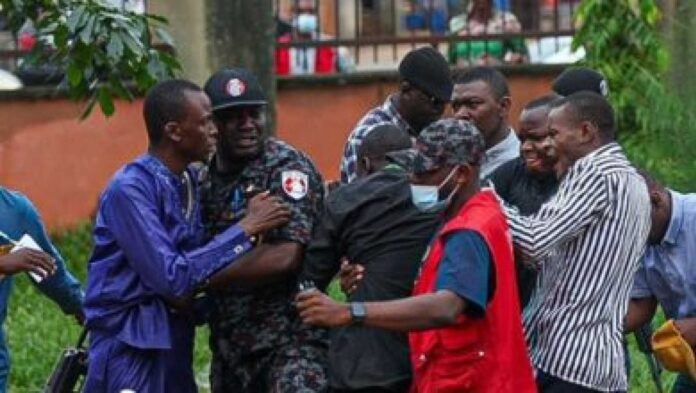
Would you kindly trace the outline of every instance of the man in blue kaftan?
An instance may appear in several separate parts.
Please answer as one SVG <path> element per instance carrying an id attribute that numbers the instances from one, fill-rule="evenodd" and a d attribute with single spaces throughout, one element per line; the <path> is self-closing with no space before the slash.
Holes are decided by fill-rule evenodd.
<path id="1" fill-rule="evenodd" d="M 116 173 L 101 197 L 93 235 L 94 249 L 89 262 L 85 309 L 90 336 L 89 363 L 85 392 L 119 392 L 125 390 L 140 392 L 196 392 L 192 366 L 194 323 L 188 304 L 196 290 L 204 288 L 211 275 L 228 265 L 253 247 L 256 235 L 287 222 L 288 210 L 280 201 L 266 194 L 254 198 L 251 219 L 233 225 L 206 243 L 200 216 L 196 172 L 188 164 L 205 159 L 214 149 L 217 131 L 212 121 L 210 102 L 197 85 L 180 79 L 159 83 L 150 91 L 144 102 L 144 114 L 150 145 L 147 153 L 128 164 Z"/>

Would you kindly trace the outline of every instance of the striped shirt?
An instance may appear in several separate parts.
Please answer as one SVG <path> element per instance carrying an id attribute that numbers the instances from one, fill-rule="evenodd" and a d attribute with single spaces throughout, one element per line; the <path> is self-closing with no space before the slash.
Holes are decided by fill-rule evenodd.
<path id="1" fill-rule="evenodd" d="M 533 216 L 520 216 L 514 208 L 505 207 L 515 244 L 524 257 L 531 259 L 539 265 L 540 273 L 537 283 L 537 291 L 525 313 L 524 323 L 533 364 L 538 369 L 565 381 L 600 391 L 627 390 L 627 382 L 622 344 L 622 321 L 626 313 L 632 281 L 645 247 L 650 225 L 650 204 L 646 185 L 627 160 L 619 144 L 609 143 L 577 161 L 570 169 L 560 185 L 558 193 Z"/>
<path id="2" fill-rule="evenodd" d="M 408 123 L 401 117 L 393 103 L 393 96 L 389 96 L 381 106 L 372 109 L 359 121 L 349 136 L 344 148 L 343 157 L 341 161 L 340 168 L 341 182 L 345 184 L 351 182 L 356 178 L 357 166 L 357 158 L 358 150 L 364 138 L 378 125 L 390 123 L 402 130 L 410 135 L 415 135 L 415 133 Z"/>

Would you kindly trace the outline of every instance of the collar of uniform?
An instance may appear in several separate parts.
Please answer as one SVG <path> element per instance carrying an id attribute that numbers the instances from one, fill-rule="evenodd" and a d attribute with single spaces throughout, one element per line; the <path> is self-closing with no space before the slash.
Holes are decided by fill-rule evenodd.
<path id="1" fill-rule="evenodd" d="M 387 113 L 390 118 L 393 119 L 397 126 L 403 130 L 407 131 L 409 135 L 416 135 L 415 131 L 412 128 L 402 117 L 398 112 L 393 102 L 395 95 L 389 95 L 382 106 L 382 110 Z"/>
<path id="2" fill-rule="evenodd" d="M 672 201 L 672 212 L 668 228 L 660 244 L 663 245 L 669 245 L 673 246 L 677 244 L 677 240 L 682 227 L 684 216 L 684 201 L 682 195 L 674 191 L 669 190 Z"/>
<path id="3" fill-rule="evenodd" d="M 499 155 L 511 149 L 515 149 L 517 144 L 519 144 L 519 140 L 513 128 L 510 127 L 508 131 L 508 135 L 502 140 L 497 144 L 486 150 L 486 156 L 488 160 L 493 160 Z"/>

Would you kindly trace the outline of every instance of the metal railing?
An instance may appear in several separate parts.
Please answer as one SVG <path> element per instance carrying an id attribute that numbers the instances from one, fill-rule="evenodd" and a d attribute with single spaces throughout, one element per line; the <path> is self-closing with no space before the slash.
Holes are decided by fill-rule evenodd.
<path id="1" fill-rule="evenodd" d="M 285 56 L 320 48 L 328 48 L 334 52 L 331 69 L 322 73 L 361 72 L 380 70 L 394 70 L 400 59 L 411 49 L 420 45 L 434 45 L 456 65 L 452 57 L 453 49 L 464 47 L 468 51 L 476 50 L 485 53 L 502 42 L 516 41 L 525 47 L 525 57 L 514 62 L 527 64 L 564 63 L 570 53 L 570 42 L 574 33 L 572 15 L 581 0 L 490 0 L 492 4 L 497 4 L 496 14 L 513 15 L 520 28 L 513 32 L 508 31 L 508 19 L 504 18 L 496 29 L 473 32 L 469 23 L 461 33 L 449 32 L 449 25 L 453 18 L 467 11 L 467 0 L 314 0 L 314 12 L 317 17 L 316 29 L 302 38 L 297 31 L 296 15 L 297 5 L 305 0 L 275 0 L 274 12 L 278 28 L 278 40 L 276 50 L 276 61 L 285 50 Z M 16 70 L 18 62 L 27 52 L 17 49 L 0 49 L 0 67 L 12 71 Z M 291 70 L 285 70 L 288 77 L 295 75 Z M 316 73 L 311 70 L 304 75 Z"/>
<path id="2" fill-rule="evenodd" d="M 467 11 L 466 1 L 428 0 L 315 0 L 315 11 L 318 21 L 316 30 L 303 36 L 298 32 L 296 6 L 303 0 L 275 0 L 276 18 L 279 28 L 284 24 L 289 31 L 277 44 L 277 49 L 300 51 L 310 48 L 329 48 L 349 54 L 354 65 L 350 71 L 357 72 L 378 69 L 394 69 L 395 65 L 406 52 L 416 46 L 427 44 L 435 46 L 455 64 L 452 52 L 462 46 L 470 50 L 477 45 L 479 52 L 489 53 L 489 49 L 502 43 L 515 40 L 525 47 L 526 52 L 522 62 L 531 64 L 548 63 L 563 63 L 565 59 L 582 55 L 575 54 L 571 55 L 570 44 L 574 30 L 572 15 L 581 0 L 491 0 L 491 4 L 497 4 L 489 20 L 498 20 L 502 23 L 478 23 L 485 26 L 484 31 L 471 31 L 471 23 L 466 19 L 466 27 L 458 32 L 449 31 L 449 25 L 453 18 L 461 15 Z M 333 72 L 341 71 L 340 57 L 336 56 Z M 513 32 L 506 25 L 511 19 L 517 28 Z M 493 59 L 501 63 L 505 63 L 505 59 Z M 481 63 L 490 62 L 489 56 Z"/>

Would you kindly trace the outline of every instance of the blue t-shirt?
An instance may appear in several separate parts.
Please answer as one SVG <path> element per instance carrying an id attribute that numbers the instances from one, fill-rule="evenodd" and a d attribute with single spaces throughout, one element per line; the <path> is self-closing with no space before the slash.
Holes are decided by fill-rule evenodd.
<path id="1" fill-rule="evenodd" d="M 491 255 L 487 245 L 481 235 L 471 230 L 461 230 L 453 233 L 446 238 L 443 256 L 439 268 L 436 286 L 436 290 L 449 290 L 461 297 L 468 304 L 465 313 L 470 316 L 481 317 L 485 313 L 486 307 L 491 297 L 495 285 L 490 274 L 491 268 Z"/>

